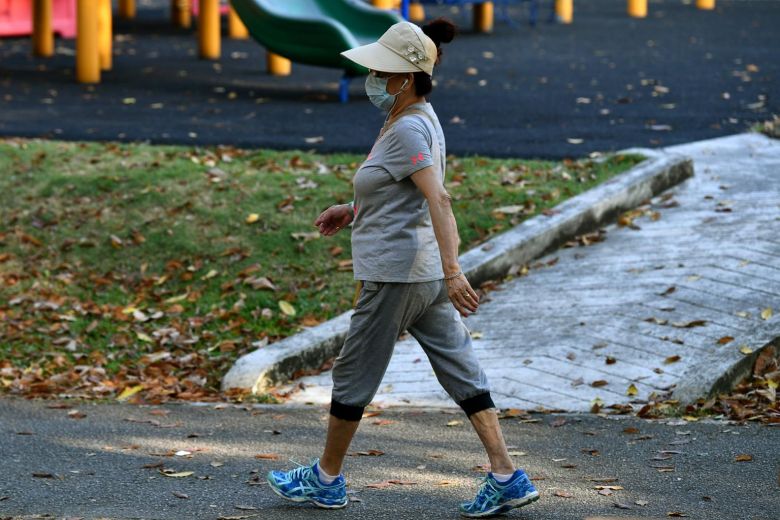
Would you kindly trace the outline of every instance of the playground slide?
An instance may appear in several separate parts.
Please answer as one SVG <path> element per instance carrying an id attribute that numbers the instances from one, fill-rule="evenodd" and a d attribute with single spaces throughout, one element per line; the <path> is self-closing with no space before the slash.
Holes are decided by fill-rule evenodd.
<path id="1" fill-rule="evenodd" d="M 340 100 L 345 101 L 349 78 L 367 74 L 366 69 L 340 56 L 340 52 L 375 41 L 393 24 L 403 20 L 398 14 L 374 8 L 359 0 L 231 0 L 232 5 L 253 38 L 269 51 L 299 63 L 341 69 L 345 72 L 340 91 Z"/>

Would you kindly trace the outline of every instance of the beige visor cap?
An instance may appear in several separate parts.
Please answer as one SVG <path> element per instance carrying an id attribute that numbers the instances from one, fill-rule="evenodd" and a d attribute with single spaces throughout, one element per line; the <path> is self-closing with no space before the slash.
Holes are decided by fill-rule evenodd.
<path id="1" fill-rule="evenodd" d="M 392 25 L 376 42 L 351 49 L 340 54 L 358 64 L 372 70 L 384 72 L 415 72 L 422 71 L 432 76 L 434 66 L 438 53 L 435 43 L 415 24 L 403 21 Z"/>

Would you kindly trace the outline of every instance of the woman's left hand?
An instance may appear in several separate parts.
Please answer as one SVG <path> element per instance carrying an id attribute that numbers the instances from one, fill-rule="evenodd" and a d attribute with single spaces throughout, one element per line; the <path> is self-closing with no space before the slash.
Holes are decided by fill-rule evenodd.
<path id="1" fill-rule="evenodd" d="M 449 297 L 451 301 L 460 314 L 465 317 L 472 313 L 476 312 L 479 305 L 479 297 L 473 289 L 463 273 L 462 274 L 459 276 L 445 281 L 447 288 Z"/>

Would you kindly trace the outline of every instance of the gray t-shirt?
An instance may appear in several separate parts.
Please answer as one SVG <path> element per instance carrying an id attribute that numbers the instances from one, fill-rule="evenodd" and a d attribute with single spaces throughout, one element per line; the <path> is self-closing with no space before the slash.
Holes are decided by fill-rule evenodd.
<path id="1" fill-rule="evenodd" d="M 370 153 L 354 176 L 355 217 L 353 222 L 352 239 L 353 267 L 355 280 L 405 283 L 430 281 L 443 278 L 440 253 L 433 229 L 427 201 L 410 177 L 414 173 L 437 162 L 436 170 L 443 182 L 445 170 L 446 155 L 443 131 L 432 106 L 428 102 L 411 105 L 408 110 L 425 111 L 430 117 L 414 113 L 401 116 L 375 143 Z M 432 158 L 436 151 L 440 152 L 437 159 Z"/>

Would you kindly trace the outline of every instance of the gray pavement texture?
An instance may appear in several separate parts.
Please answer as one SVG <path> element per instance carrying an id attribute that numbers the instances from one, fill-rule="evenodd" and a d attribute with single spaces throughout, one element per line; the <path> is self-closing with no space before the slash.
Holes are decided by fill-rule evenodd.
<path id="1" fill-rule="evenodd" d="M 709 392 L 725 372 L 742 361 L 744 347 L 756 351 L 780 335 L 780 174 L 780 142 L 759 134 L 743 134 L 666 148 L 692 158 L 696 175 L 651 201 L 629 227 L 607 226 L 605 240 L 585 247 L 565 248 L 541 258 L 528 275 L 509 281 L 490 293 L 477 313 L 465 320 L 474 338 L 475 348 L 492 384 L 495 402 L 502 407 L 587 411 L 597 399 L 606 405 L 644 402 L 652 396 L 674 390 L 674 396 L 690 401 Z M 384 405 L 455 406 L 439 385 L 420 346 L 411 336 L 399 342 L 375 401 Z M 330 372 L 302 378 L 282 390 L 293 391 L 292 402 L 328 403 L 330 398 Z M 761 315 L 766 308 L 773 309 L 773 316 L 765 320 Z"/>
<path id="2" fill-rule="evenodd" d="M 70 402 L 72 409 L 51 409 L 52 402 L 8 398 L 0 399 L 0 518 L 210 519 L 227 518 L 310 519 L 371 518 L 382 519 L 457 518 L 457 503 L 473 496 L 482 472 L 472 468 L 488 463 L 476 435 L 462 414 L 438 410 L 387 411 L 363 421 L 353 444 L 352 451 L 382 450 L 383 456 L 347 456 L 345 472 L 353 501 L 345 510 L 327 511 L 282 501 L 263 483 L 266 471 L 294 467 L 289 458 L 304 462 L 320 454 L 326 423 L 326 409 L 263 405 L 207 405 L 171 404 L 151 406 Z M 780 493 L 778 474 L 780 429 L 751 424 L 739 425 L 722 422 L 648 421 L 627 417 L 532 414 L 532 419 L 517 417 L 500 421 L 517 465 L 528 472 L 543 497 L 536 503 L 506 516 L 519 519 L 665 518 L 677 511 L 693 519 L 776 520 Z M 395 479 L 414 483 L 374 489 L 366 485 Z M 162 469 L 194 473 L 184 477 L 164 477 Z M 621 486 L 602 496 L 595 486 Z M 279 460 L 257 459 L 257 454 L 279 454 Z M 752 461 L 737 462 L 738 455 L 751 455 Z M 79 419 L 68 417 L 76 410 L 85 415 Z M 182 449 L 193 455 L 171 455 Z M 447 427 L 454 419 L 463 423 Z"/>

